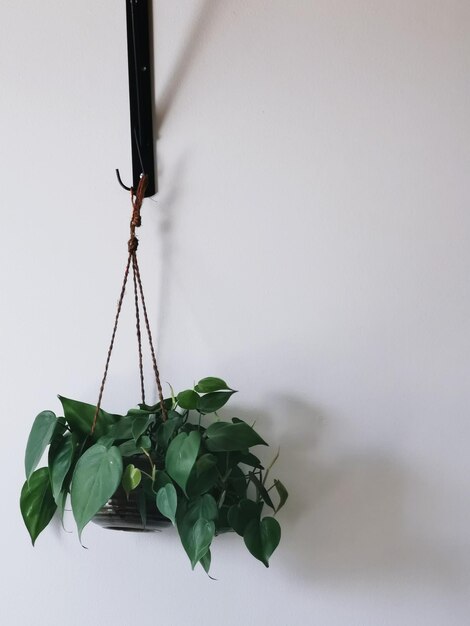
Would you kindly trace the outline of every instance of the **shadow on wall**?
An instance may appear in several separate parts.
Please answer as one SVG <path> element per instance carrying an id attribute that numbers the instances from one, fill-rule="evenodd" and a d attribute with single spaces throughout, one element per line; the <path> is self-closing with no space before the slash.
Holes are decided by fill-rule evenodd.
<path id="1" fill-rule="evenodd" d="M 460 577 L 459 567 L 452 555 L 436 547 L 419 534 L 419 529 L 410 527 L 405 507 L 418 487 L 410 473 L 394 459 L 376 451 L 346 456 L 328 465 L 314 460 L 319 446 L 324 453 L 335 433 L 327 433 L 334 423 L 323 417 L 320 412 L 296 399 L 283 397 L 280 401 L 285 406 L 284 413 L 289 416 L 289 430 L 278 432 L 275 438 L 282 443 L 280 465 L 277 472 L 273 469 L 273 477 L 279 476 L 289 490 L 289 501 L 279 515 L 283 531 L 283 537 L 278 558 L 295 571 L 296 576 L 318 582 L 355 583 L 394 579 L 401 580 L 405 579 L 412 584 L 457 585 Z M 264 425 L 270 422 L 260 417 Z"/>
<path id="2" fill-rule="evenodd" d="M 186 41 L 180 52 L 170 75 L 171 79 L 166 84 L 161 87 L 157 85 L 157 94 L 161 94 L 158 99 L 158 105 L 154 117 L 153 123 L 156 130 L 156 136 L 158 137 L 167 116 L 172 107 L 180 88 L 197 56 L 200 49 L 207 38 L 216 10 L 221 4 L 216 0 L 206 0 L 204 1 L 198 14 L 187 37 Z"/>

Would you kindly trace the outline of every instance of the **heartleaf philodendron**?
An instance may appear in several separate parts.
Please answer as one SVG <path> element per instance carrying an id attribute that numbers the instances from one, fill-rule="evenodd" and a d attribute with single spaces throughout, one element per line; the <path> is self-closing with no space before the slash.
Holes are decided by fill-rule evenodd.
<path id="1" fill-rule="evenodd" d="M 173 525 L 176 525 L 177 497 L 177 493 L 173 484 L 169 483 L 159 489 L 156 498 L 156 503 L 158 508 L 163 515 L 170 519 Z"/>
<path id="2" fill-rule="evenodd" d="M 171 397 L 163 400 L 164 412 L 160 402 L 152 406 L 144 403 L 130 409 L 122 416 L 99 410 L 94 430 L 95 406 L 59 396 L 65 417 L 57 417 L 52 411 L 44 411 L 34 420 L 25 453 L 26 482 L 23 486 L 20 499 L 21 512 L 33 545 L 56 511 L 61 518 L 69 497 L 80 540 L 84 528 L 92 519 L 100 523 L 111 514 L 121 524 L 130 513 L 134 529 L 148 530 L 160 525 L 174 524 L 193 568 L 199 563 L 208 575 L 211 564 L 211 548 L 214 537 L 220 533 L 233 530 L 242 538 L 249 552 L 266 566 L 281 537 L 280 525 L 274 517 L 262 517 L 265 504 L 272 509 L 271 515 L 276 515 L 288 498 L 287 488 L 277 479 L 267 482 L 277 455 L 267 468 L 251 449 L 268 444 L 253 428 L 252 421 L 233 417 L 229 421 L 209 414 L 222 410 L 235 392 L 222 378 L 206 377 L 190 388 L 176 394 L 171 388 Z M 37 468 L 47 449 L 48 467 Z"/>
<path id="3" fill-rule="evenodd" d="M 127 497 L 129 497 L 130 492 L 137 488 L 140 483 L 142 478 L 142 474 L 140 469 L 136 468 L 133 464 L 128 464 L 123 473 L 121 483 L 122 481 L 122 486 L 125 492 Z"/>
<path id="4" fill-rule="evenodd" d="M 271 517 L 265 517 L 261 522 L 256 519 L 250 521 L 244 531 L 244 540 L 247 547 L 253 556 L 262 562 L 267 567 L 269 567 L 269 559 L 272 554 L 280 542 L 281 534 L 280 526 L 276 519 Z"/>
<path id="5" fill-rule="evenodd" d="M 79 432 L 86 436 L 90 436 L 96 410 L 95 406 L 82 402 L 73 400 L 59 396 L 64 412 L 65 419 L 72 431 Z M 112 415 L 100 409 L 93 434 L 93 438 L 96 440 L 100 437 L 106 434 L 108 429 L 114 424 L 123 418 L 117 415 Z"/>
<path id="6" fill-rule="evenodd" d="M 49 477 L 49 472 L 47 468 L 40 468 L 33 473 L 23 486 L 20 499 L 20 505 L 22 516 L 31 538 L 33 546 L 40 532 L 48 525 L 54 514 L 57 507 L 53 497 Z"/>
<path id="7" fill-rule="evenodd" d="M 187 482 L 192 469 L 196 461 L 200 446 L 201 438 L 200 433 L 195 430 L 187 434 L 183 432 L 176 436 L 169 446 L 166 455 L 166 468 L 168 473 L 175 482 L 185 491 Z"/>
<path id="8" fill-rule="evenodd" d="M 207 439 L 207 448 L 213 452 L 231 451 L 244 450 L 256 445 L 268 445 L 248 424 L 242 422 L 233 424 L 234 423 L 217 422 L 207 428 L 205 435 Z"/>
<path id="9" fill-rule="evenodd" d="M 79 538 L 85 526 L 108 500 L 113 496 L 121 481 L 123 467 L 121 453 L 115 445 L 108 449 L 100 444 L 95 444 L 86 451 L 80 458 L 76 466 L 72 479 L 71 496 L 72 508 L 77 525 Z"/>
<path id="10" fill-rule="evenodd" d="M 64 481 L 70 469 L 77 444 L 78 439 L 75 433 L 70 433 L 63 436 L 55 446 L 51 445 L 49 452 L 49 457 L 48 461 L 50 474 L 50 479 L 54 500 L 57 502 L 61 492 Z"/>
<path id="11" fill-rule="evenodd" d="M 26 479 L 28 480 L 36 468 L 43 454 L 50 443 L 57 424 L 57 417 L 52 411 L 42 411 L 36 418 L 33 424 L 27 443 L 25 455 L 25 467 Z"/>
<path id="12" fill-rule="evenodd" d="M 197 393 L 209 393 L 224 390 L 232 391 L 224 380 L 214 377 L 207 377 L 200 380 L 194 388 Z"/>

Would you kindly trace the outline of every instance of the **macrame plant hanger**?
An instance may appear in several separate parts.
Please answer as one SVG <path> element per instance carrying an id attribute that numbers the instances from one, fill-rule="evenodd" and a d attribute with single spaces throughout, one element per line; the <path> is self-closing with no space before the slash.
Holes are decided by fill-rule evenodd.
<path id="1" fill-rule="evenodd" d="M 107 355 L 106 362 L 91 430 L 93 436 L 99 414 L 111 356 L 114 345 L 118 324 L 130 270 L 132 266 L 136 323 L 136 329 L 138 348 L 140 383 L 142 404 L 145 404 L 145 394 L 140 316 L 140 308 L 141 306 L 144 319 L 158 394 L 163 422 L 167 420 L 167 413 L 164 401 L 158 366 L 145 300 L 141 276 L 137 256 L 138 240 L 135 234 L 136 228 L 141 226 L 141 208 L 145 193 L 148 178 L 144 175 L 140 179 L 136 193 L 131 187 L 132 214 L 130 224 L 130 238 L 128 242 L 128 257 L 125 269 L 110 343 Z"/>

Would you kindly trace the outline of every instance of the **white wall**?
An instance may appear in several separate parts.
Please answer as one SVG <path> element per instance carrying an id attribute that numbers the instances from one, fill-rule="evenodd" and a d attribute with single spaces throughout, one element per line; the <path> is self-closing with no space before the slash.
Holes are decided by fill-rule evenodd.
<path id="1" fill-rule="evenodd" d="M 0 329 L 2 410 L 1 623 L 11 625 L 157 624 L 182 625 L 462 626 L 469 623 L 470 541 L 469 445 L 470 295 L 469 287 L 470 5 L 466 0 L 288 0 L 160 0 L 154 1 L 160 195 L 144 204 L 140 262 L 159 343 L 163 378 L 181 389 L 204 375 L 220 375 L 240 390 L 234 410 L 256 417 L 260 432 L 282 448 L 277 472 L 290 489 L 291 499 L 280 517 L 284 537 L 268 571 L 250 557 L 236 536 L 220 537 L 213 551 L 214 582 L 191 568 L 172 531 L 159 535 L 114 534 L 91 526 L 83 535 L 89 550 L 82 550 L 75 535 L 48 528 L 32 550 L 16 504 L 23 476 L 23 450 L 32 419 L 42 408 L 58 409 L 57 393 L 95 402 L 125 258 L 130 202 L 113 177 L 118 166 L 127 180 L 130 173 L 124 1 L 2 1 L 0 11 L 1 306 Z M 117 411 L 138 401 L 137 365 L 130 311 L 124 319 L 103 405 Z"/>

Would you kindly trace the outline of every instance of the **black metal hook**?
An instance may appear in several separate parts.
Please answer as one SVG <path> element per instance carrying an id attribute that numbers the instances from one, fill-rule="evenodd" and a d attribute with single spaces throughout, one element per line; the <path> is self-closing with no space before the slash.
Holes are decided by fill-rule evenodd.
<path id="1" fill-rule="evenodd" d="M 117 169 L 115 170 L 118 181 L 121 187 L 130 192 L 131 188 L 126 186 L 123 182 L 120 175 L 119 169 L 115 168 Z"/>

